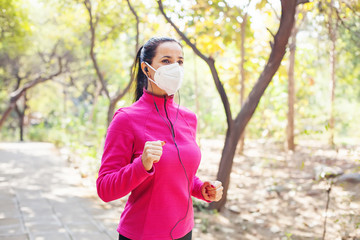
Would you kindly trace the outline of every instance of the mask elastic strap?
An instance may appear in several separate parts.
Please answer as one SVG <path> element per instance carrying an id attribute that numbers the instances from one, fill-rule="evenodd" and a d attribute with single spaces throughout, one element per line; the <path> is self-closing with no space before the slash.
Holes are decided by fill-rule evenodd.
<path id="1" fill-rule="evenodd" d="M 153 80 L 149 77 L 147 77 L 148 79 L 160 88 L 158 84 Z"/>
<path id="2" fill-rule="evenodd" d="M 150 67 L 150 68 L 156 72 L 156 71 L 151 65 L 146 62 L 145 63 L 146 65 Z"/>
<path id="3" fill-rule="evenodd" d="M 144 62 L 145 64 L 156 72 L 156 71 L 151 65 L 146 62 Z M 147 77 L 148 79 L 158 86 L 158 84 L 152 79 L 148 76 Z"/>

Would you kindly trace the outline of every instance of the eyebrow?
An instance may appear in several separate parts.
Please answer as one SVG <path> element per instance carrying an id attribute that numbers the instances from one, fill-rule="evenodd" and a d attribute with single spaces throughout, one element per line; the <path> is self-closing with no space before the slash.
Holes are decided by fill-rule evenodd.
<path id="1" fill-rule="evenodd" d="M 170 56 L 164 56 L 161 58 L 173 58 Z M 180 56 L 177 58 L 183 59 L 185 58 Z"/>

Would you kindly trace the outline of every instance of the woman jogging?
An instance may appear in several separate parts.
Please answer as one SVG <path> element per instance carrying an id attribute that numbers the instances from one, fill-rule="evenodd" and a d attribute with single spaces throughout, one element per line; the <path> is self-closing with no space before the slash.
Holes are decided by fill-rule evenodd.
<path id="1" fill-rule="evenodd" d="M 196 133 L 197 119 L 195 114 L 184 107 L 180 106 L 173 101 L 174 95 L 180 88 L 184 74 L 183 65 L 184 60 L 182 46 L 177 40 L 165 37 L 151 39 L 139 49 L 136 58 L 135 70 L 136 88 L 136 101 L 131 106 L 119 109 L 115 114 L 108 129 L 97 184 L 98 194 L 103 201 L 108 202 L 121 198 L 131 193 L 122 214 L 118 228 L 119 239 L 146 240 L 191 239 L 192 231 L 194 224 L 194 215 L 191 196 L 201 199 L 208 202 L 221 200 L 223 189 L 221 181 L 203 182 L 195 175 L 199 166 L 201 157 L 200 150 L 196 142 Z"/>

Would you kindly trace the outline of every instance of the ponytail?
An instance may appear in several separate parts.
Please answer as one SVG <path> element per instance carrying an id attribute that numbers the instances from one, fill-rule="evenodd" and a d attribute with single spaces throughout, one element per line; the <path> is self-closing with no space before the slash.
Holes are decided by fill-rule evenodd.
<path id="1" fill-rule="evenodd" d="M 140 98 L 143 94 L 143 89 L 146 88 L 147 88 L 147 78 L 145 74 L 143 72 L 141 68 L 141 54 L 143 47 L 142 45 L 138 51 L 136 57 L 134 65 L 134 70 L 133 68 L 134 73 L 133 75 L 133 79 L 136 80 L 135 100 L 136 101 L 140 99 Z"/>

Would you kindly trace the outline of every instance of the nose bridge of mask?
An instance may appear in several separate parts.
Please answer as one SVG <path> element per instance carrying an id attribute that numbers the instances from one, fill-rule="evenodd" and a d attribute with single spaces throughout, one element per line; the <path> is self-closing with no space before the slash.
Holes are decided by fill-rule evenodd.
<path id="1" fill-rule="evenodd" d="M 176 62 L 172 64 L 162 66 L 157 69 L 157 70 L 152 67 L 149 63 L 145 62 L 145 64 L 149 66 L 151 69 L 155 71 L 155 76 L 157 75 L 159 76 L 164 74 L 168 76 L 169 77 L 174 77 L 174 73 L 170 71 L 173 70 L 175 68 L 179 68 L 182 69 L 178 72 L 180 72 L 180 76 L 175 76 L 175 77 L 179 77 L 181 78 L 183 74 L 183 70 L 177 62 Z M 156 76 L 155 79 L 154 78 L 153 82 L 156 82 Z"/>
<path id="2" fill-rule="evenodd" d="M 163 69 L 165 70 L 166 68 L 166 71 L 159 71 L 158 70 L 158 74 L 164 74 L 168 76 L 169 77 L 173 77 L 177 78 L 181 77 L 181 72 L 182 72 L 181 68 L 178 63 L 176 63 L 172 64 L 163 66 Z"/>

